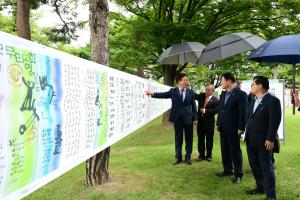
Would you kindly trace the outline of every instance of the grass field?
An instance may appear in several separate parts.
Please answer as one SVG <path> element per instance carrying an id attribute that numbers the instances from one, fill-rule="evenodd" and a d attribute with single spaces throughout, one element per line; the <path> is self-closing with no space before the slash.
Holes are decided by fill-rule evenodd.
<path id="1" fill-rule="evenodd" d="M 157 199 L 165 200 L 168 199 L 181 199 L 190 200 L 194 199 L 207 200 L 235 200 L 240 199 L 249 200 L 264 199 L 264 195 L 259 195 L 253 197 L 245 194 L 245 190 L 252 189 L 255 185 L 254 180 L 250 171 L 244 143 L 242 143 L 243 156 L 244 160 L 244 176 L 243 183 L 239 185 L 232 184 L 230 177 L 224 178 L 219 178 L 214 175 L 222 170 L 219 137 L 218 133 L 215 134 L 214 140 L 213 161 L 209 163 L 205 161 L 201 162 L 196 162 L 197 155 L 197 143 L 195 142 L 192 156 L 193 160 L 193 165 L 189 166 L 183 163 L 175 166 L 171 165 L 174 160 L 174 141 L 173 126 L 161 126 L 161 118 L 158 118 L 130 135 L 111 147 L 111 152 L 109 168 L 110 174 L 110 181 L 106 184 L 100 187 L 85 187 L 85 163 L 81 164 L 75 168 L 33 193 L 24 199 L 34 199 L 41 200 L 52 199 L 61 200 L 88 199 L 92 200 L 103 199 L 113 200 L 124 199 L 140 199 L 144 200 Z M 280 154 L 275 154 L 276 164 L 276 178 L 277 196 L 279 200 L 293 200 L 300 199 L 300 113 L 292 117 L 288 109 L 285 120 L 286 124 L 286 143 L 281 145 L 281 150 Z M 194 141 L 198 140 L 194 132 Z"/>

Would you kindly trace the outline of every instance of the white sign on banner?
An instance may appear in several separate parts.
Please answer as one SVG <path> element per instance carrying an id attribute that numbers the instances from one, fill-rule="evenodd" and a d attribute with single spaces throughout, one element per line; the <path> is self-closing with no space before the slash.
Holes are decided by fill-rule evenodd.
<path id="1" fill-rule="evenodd" d="M 271 79 L 273 80 L 269 80 L 269 93 L 277 97 L 280 101 L 282 113 L 282 118 L 278 131 L 278 135 L 280 140 L 285 140 L 285 136 L 284 121 L 284 107 L 285 109 L 284 102 L 284 80 L 276 80 Z M 247 93 L 248 94 L 249 94 L 251 90 L 251 86 L 252 80 L 248 80 L 246 81 L 242 81 L 241 84 L 241 89 Z"/>
<path id="2" fill-rule="evenodd" d="M 146 90 L 159 91 L 168 91 L 169 87 L 95 63 L 4 33 L 0 31 L 0 165 L 0 199 L 20 199 L 64 173 L 132 132 L 163 113 L 171 107 L 171 101 L 167 99 L 159 100 L 144 95 Z"/>

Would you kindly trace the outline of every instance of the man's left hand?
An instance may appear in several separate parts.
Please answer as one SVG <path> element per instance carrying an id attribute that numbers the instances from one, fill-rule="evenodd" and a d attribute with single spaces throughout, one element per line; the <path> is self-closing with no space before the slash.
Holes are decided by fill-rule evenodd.
<path id="1" fill-rule="evenodd" d="M 274 145 L 274 143 L 268 140 L 266 140 L 265 144 L 266 150 L 271 151 L 273 149 Z"/>
<path id="2" fill-rule="evenodd" d="M 196 119 L 195 121 L 192 122 L 196 125 L 198 122 Z"/>

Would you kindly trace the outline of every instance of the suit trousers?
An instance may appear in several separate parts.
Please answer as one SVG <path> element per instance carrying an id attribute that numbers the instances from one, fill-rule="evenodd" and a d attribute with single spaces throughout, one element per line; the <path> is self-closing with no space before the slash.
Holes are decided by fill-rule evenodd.
<path id="1" fill-rule="evenodd" d="M 175 138 L 175 149 L 176 159 L 181 160 L 182 160 L 182 153 L 183 135 L 183 130 L 185 133 L 185 143 L 186 143 L 185 147 L 186 153 L 185 158 L 186 160 L 190 160 L 191 158 L 193 143 L 193 124 L 186 124 L 182 121 L 184 120 L 179 120 L 176 122 L 174 122 Z"/>
<path id="2" fill-rule="evenodd" d="M 225 132 L 221 130 L 220 134 L 221 148 L 222 161 L 223 167 L 225 172 L 232 172 L 232 169 L 234 169 L 234 176 L 236 177 L 240 177 L 240 179 L 243 175 L 243 172 L 242 167 L 243 163 L 242 152 L 240 146 L 240 135 L 239 137 L 237 130 L 235 133 Z"/>
<path id="3" fill-rule="evenodd" d="M 267 151 L 264 147 L 254 148 L 249 145 L 247 145 L 247 151 L 249 163 L 254 177 L 256 182 L 257 188 L 262 189 L 265 191 L 267 197 L 269 197 L 276 198 L 275 185 L 275 178 L 273 160 L 272 162 L 273 152 L 271 151 Z"/>
<path id="4" fill-rule="evenodd" d="M 198 122 L 197 127 L 198 143 L 198 147 L 199 157 L 204 157 L 205 155 L 205 149 L 206 151 L 206 156 L 207 158 L 211 158 L 212 156 L 213 143 L 214 131 L 214 124 L 212 124 L 212 127 L 205 127 L 205 125 Z"/>

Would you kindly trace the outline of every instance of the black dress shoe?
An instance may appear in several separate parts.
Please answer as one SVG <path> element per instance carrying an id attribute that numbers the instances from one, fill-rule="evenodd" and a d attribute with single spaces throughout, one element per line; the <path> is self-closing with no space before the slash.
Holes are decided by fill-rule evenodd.
<path id="1" fill-rule="evenodd" d="M 197 161 L 201 162 L 201 161 L 205 160 L 205 157 L 201 156 L 199 156 L 197 160 Z"/>
<path id="2" fill-rule="evenodd" d="M 247 189 L 246 194 L 251 195 L 265 194 L 263 193 L 265 192 L 261 189 L 256 188 L 254 189 L 248 190 Z"/>
<path id="3" fill-rule="evenodd" d="M 232 172 L 228 172 L 224 171 L 220 173 L 215 174 L 217 175 L 216 176 L 220 177 L 231 176 L 234 174 Z"/>
<path id="4" fill-rule="evenodd" d="M 189 159 L 190 160 L 185 160 L 185 161 L 187 165 L 192 165 L 192 161 Z"/>
<path id="5" fill-rule="evenodd" d="M 176 165 L 180 163 L 181 162 L 183 161 L 179 159 L 176 159 L 174 163 L 172 164 L 175 165 Z"/>
<path id="6" fill-rule="evenodd" d="M 233 184 L 240 184 L 242 182 L 242 178 L 240 177 L 235 177 L 234 179 L 233 177 L 233 181 L 232 179 Z"/>
<path id="7" fill-rule="evenodd" d="M 208 157 L 206 160 L 208 161 L 206 162 L 211 162 L 212 161 L 212 157 Z"/>

